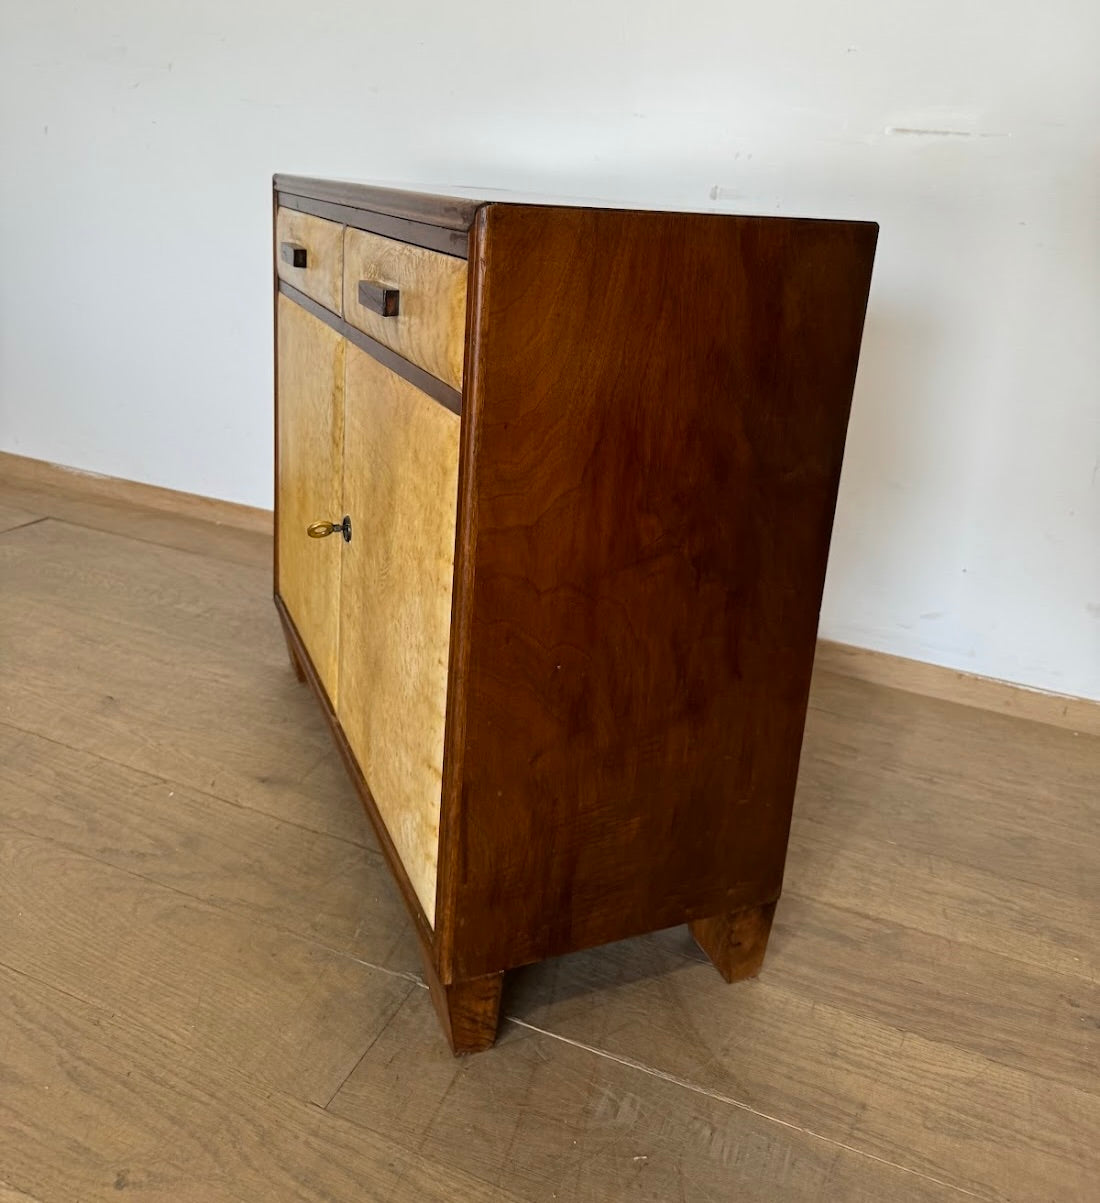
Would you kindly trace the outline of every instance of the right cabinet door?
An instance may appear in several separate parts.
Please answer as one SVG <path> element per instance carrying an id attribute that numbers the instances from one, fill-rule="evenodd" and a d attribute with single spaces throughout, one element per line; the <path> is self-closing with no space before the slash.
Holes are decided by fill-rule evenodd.
<path id="1" fill-rule="evenodd" d="M 344 461 L 344 507 L 351 519 L 352 539 L 344 548 L 341 586 L 338 717 L 393 843 L 429 921 L 434 922 L 455 537 L 460 418 L 354 346 L 346 346 Z"/>

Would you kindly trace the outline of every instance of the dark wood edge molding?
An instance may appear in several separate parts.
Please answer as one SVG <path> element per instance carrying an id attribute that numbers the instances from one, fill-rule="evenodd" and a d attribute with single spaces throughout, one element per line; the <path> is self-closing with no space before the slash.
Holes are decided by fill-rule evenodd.
<path id="1" fill-rule="evenodd" d="M 459 258 L 466 258 L 467 236 L 465 230 L 457 231 L 372 211 L 284 192 L 277 192 L 278 201 L 281 206 L 369 232 L 374 233 Z"/>
<path id="2" fill-rule="evenodd" d="M 457 390 L 358 329 L 280 278 L 278 286 L 279 292 L 333 329 L 384 366 L 410 382 L 418 389 L 454 413 L 461 414 L 462 394 Z"/>
<path id="3" fill-rule="evenodd" d="M 334 741 L 377 837 L 383 853 L 398 884 L 412 919 L 425 956 L 434 961 L 435 935 L 386 828 L 372 795 L 308 653 L 280 596 L 276 592 L 274 602 L 288 642 L 299 664 L 304 671 L 307 683 L 315 694 L 330 728 Z"/>
<path id="4" fill-rule="evenodd" d="M 478 521 L 477 492 L 475 488 L 479 433 L 477 383 L 483 339 L 477 336 L 483 318 L 488 280 L 486 272 L 487 231 L 489 207 L 479 210 L 469 234 L 469 259 L 471 267 L 468 284 L 465 342 L 466 364 L 463 406 L 465 412 L 461 427 L 456 534 L 441 807 L 436 912 L 436 942 L 439 974 L 446 985 L 454 981 L 454 956 L 459 844 L 466 731 L 466 691 L 471 639 L 473 580 Z"/>
<path id="5" fill-rule="evenodd" d="M 273 318 L 272 325 L 273 383 L 273 538 L 272 574 L 273 588 L 276 593 L 279 587 L 279 506 L 274 503 L 279 494 L 279 381 L 278 330 L 278 307 L 279 287 L 278 264 L 278 208 L 277 195 L 272 194 L 272 257 L 271 261 Z"/>
<path id="6" fill-rule="evenodd" d="M 273 178 L 273 186 L 276 191 L 300 196 L 307 199 L 332 203 L 459 232 L 465 238 L 481 200 L 360 183 L 330 180 L 276 173 Z"/>
<path id="7" fill-rule="evenodd" d="M 371 184 L 276 173 L 272 181 L 274 191 L 312 203 L 325 204 L 379 218 L 387 218 L 458 234 L 463 244 L 480 208 L 491 203 L 543 208 L 586 209 L 608 212 L 646 212 L 712 217 L 722 219 L 756 217 L 772 221 L 834 222 L 849 225 L 874 225 L 878 223 L 840 218 L 815 218 L 793 215 L 738 213 L 718 211 L 711 206 L 685 209 L 677 206 L 640 206 L 608 200 L 603 201 L 569 196 L 544 196 L 516 191 L 489 190 L 493 195 L 466 197 L 394 188 Z M 466 254 L 456 239 L 454 254 Z"/>

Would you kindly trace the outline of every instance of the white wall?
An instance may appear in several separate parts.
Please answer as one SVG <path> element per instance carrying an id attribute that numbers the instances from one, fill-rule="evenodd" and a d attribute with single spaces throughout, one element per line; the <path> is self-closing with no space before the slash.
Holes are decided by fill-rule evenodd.
<path id="1" fill-rule="evenodd" d="M 0 40 L 0 447 L 22 454 L 252 504 L 271 504 L 269 178 L 274 170 L 332 176 L 529 188 L 691 208 L 878 219 L 882 230 L 823 615 L 823 635 L 1063 692 L 1100 697 L 1100 400 L 1098 396 L 1098 24 L 1096 0 L 929 0 L 925 3 L 700 0 L 692 6 L 636 0 L 457 5 L 306 0 L 101 0 L 96 4 L 3 0 Z"/>

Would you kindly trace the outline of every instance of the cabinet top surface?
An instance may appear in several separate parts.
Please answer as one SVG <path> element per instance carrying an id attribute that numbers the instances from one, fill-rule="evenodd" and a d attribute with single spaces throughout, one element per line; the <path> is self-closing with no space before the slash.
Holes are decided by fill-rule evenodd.
<path id="1" fill-rule="evenodd" d="M 479 208 L 490 203 L 524 205 L 692 213 L 721 217 L 747 216 L 711 208 L 687 209 L 681 206 L 643 205 L 603 198 L 590 198 L 467 186 L 427 186 L 402 183 L 380 184 L 363 181 L 333 180 L 278 173 L 272 178 L 275 192 L 362 209 L 458 231 L 468 231 Z M 791 220 L 786 215 L 778 220 Z"/>

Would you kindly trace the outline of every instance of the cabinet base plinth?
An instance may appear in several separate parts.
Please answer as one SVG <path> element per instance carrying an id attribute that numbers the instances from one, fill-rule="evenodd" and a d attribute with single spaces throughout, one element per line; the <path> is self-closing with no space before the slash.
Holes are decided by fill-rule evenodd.
<path id="1" fill-rule="evenodd" d="M 306 670 L 296 650 L 289 631 L 284 621 L 282 626 L 288 654 L 290 661 L 296 677 L 299 683 L 305 683 L 307 679 Z"/>
<path id="2" fill-rule="evenodd" d="M 498 973 L 459 981 L 446 985 L 441 982 L 426 952 L 422 949 L 426 977 L 433 1003 L 453 1053 L 459 1055 L 483 1051 L 493 1045 L 497 1036 L 504 973 Z"/>
<path id="3" fill-rule="evenodd" d="M 692 936 L 728 983 L 757 976 L 763 964 L 776 905 L 775 901 L 745 908 L 692 922 L 689 926 Z"/>

